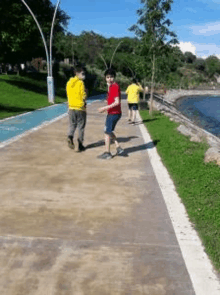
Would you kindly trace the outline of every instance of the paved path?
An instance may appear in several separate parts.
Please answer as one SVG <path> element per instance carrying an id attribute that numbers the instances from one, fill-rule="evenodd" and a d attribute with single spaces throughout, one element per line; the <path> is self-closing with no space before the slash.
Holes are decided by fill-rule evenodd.
<path id="1" fill-rule="evenodd" d="M 88 107 L 88 120 L 85 138 L 87 149 L 83 154 L 67 148 L 66 138 L 67 116 L 1 149 L 0 172 L 1 183 L 0 190 L 1 199 L 0 222 L 0 295 L 147 295 L 195 295 L 173 228 L 163 197 L 151 165 L 147 151 L 153 144 L 144 142 L 138 126 L 128 125 L 126 121 L 126 107 L 123 101 L 124 114 L 117 127 L 117 135 L 128 156 L 117 156 L 108 161 L 96 159 L 103 150 L 103 129 L 105 116 L 97 113 L 97 108 L 104 102 L 96 102 Z"/>
<path id="2" fill-rule="evenodd" d="M 25 113 L 14 117 L 10 117 L 2 120 L 0 120 L 0 147 L 4 145 L 6 141 L 10 143 L 11 139 L 22 135 L 30 130 L 32 130 L 40 125 L 44 124 L 52 120 L 56 120 L 57 117 L 64 115 L 67 111 L 67 103 L 58 104 L 39 109 L 34 111 Z M 98 100 L 102 99 L 107 95 L 102 94 L 96 96 L 90 97 L 86 100 L 88 105 L 94 101 L 98 99 Z"/>

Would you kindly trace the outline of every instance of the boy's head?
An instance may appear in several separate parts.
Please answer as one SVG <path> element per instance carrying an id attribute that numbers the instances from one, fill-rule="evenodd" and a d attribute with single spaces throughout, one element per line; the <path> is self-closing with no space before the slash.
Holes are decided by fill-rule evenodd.
<path id="1" fill-rule="evenodd" d="M 83 67 L 81 66 L 76 66 L 74 70 L 75 75 L 81 80 L 84 80 L 85 78 L 85 72 Z"/>
<path id="2" fill-rule="evenodd" d="M 110 68 L 111 69 L 107 69 L 104 74 L 105 76 L 106 81 L 108 85 L 113 84 L 116 76 L 116 74 L 115 70 L 114 70 Z"/>
<path id="3" fill-rule="evenodd" d="M 135 78 L 133 78 L 132 80 L 132 84 L 133 83 L 137 84 L 138 82 L 139 81 Z"/>

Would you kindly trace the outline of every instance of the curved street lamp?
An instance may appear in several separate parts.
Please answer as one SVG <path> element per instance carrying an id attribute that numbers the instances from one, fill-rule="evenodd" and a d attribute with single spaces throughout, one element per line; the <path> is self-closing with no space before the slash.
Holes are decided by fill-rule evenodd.
<path id="1" fill-rule="evenodd" d="M 47 64 L 47 74 L 48 72 L 47 80 L 48 100 L 50 103 L 54 103 L 54 96 L 55 98 L 54 89 L 54 82 L 52 70 L 52 44 L 54 25 L 56 16 L 60 0 L 58 0 L 56 6 L 53 18 L 51 27 L 50 40 L 50 53 L 48 53 L 48 50 L 45 38 L 42 30 L 34 14 L 28 5 L 25 1 L 26 0 L 21 0 L 23 3 L 27 8 L 31 14 L 35 21 L 37 25 L 41 35 L 44 45 L 46 54 Z"/>

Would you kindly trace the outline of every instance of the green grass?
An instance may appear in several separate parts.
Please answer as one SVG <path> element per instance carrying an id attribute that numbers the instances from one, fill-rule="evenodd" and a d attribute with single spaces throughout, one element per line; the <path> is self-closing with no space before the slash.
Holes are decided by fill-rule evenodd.
<path id="1" fill-rule="evenodd" d="M 41 75 L 35 74 L 30 77 L 26 77 L 13 75 L 0 75 L 0 119 L 16 115 L 22 113 L 35 110 L 44 107 L 49 106 L 47 94 L 47 90 L 46 75 Z M 55 104 L 56 103 L 66 102 L 66 97 L 64 85 L 62 85 L 59 81 L 56 83 L 55 79 L 55 85 L 58 84 L 56 90 Z"/>
<path id="2" fill-rule="evenodd" d="M 205 143 L 198 143 L 190 142 L 189 138 L 179 133 L 176 128 L 179 124 L 172 122 L 165 116 L 158 112 L 154 113 L 154 117 L 150 117 L 148 111 L 144 110 L 140 112 L 153 141 L 155 141 L 158 152 L 162 160 L 174 182 L 176 189 L 186 208 L 190 219 L 198 233 L 205 247 L 207 253 L 218 271 L 220 270 L 220 167 L 213 163 L 204 163 L 204 155 L 209 146 Z"/>

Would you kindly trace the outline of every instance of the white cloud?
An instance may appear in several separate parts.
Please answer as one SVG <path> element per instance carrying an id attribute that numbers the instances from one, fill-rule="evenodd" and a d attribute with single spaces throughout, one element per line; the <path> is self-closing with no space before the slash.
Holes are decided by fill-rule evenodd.
<path id="1" fill-rule="evenodd" d="M 190 28 L 193 32 L 194 35 L 199 35 L 208 36 L 215 35 L 220 33 L 220 23 L 219 21 L 217 22 L 207 23 L 203 25 L 193 26 L 190 27 Z"/>
<path id="2" fill-rule="evenodd" d="M 220 44 L 219 46 L 215 44 L 206 44 L 190 42 L 191 41 L 185 42 L 181 41 L 177 46 L 178 46 L 184 54 L 186 51 L 191 52 L 197 56 L 197 57 L 206 58 L 211 55 L 214 55 L 220 58 Z"/>
<path id="3" fill-rule="evenodd" d="M 196 47 L 190 42 L 183 42 L 181 41 L 177 46 L 180 48 L 183 53 L 188 52 L 193 52 L 191 53 L 196 54 Z"/>

